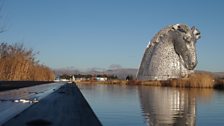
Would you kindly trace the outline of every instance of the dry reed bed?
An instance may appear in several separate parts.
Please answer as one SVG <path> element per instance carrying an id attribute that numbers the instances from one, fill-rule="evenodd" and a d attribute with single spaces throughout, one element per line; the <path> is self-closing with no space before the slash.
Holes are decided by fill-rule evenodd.
<path id="1" fill-rule="evenodd" d="M 117 80 L 99 81 L 83 81 L 77 83 L 86 84 L 112 84 L 131 85 L 137 85 L 156 86 L 164 86 L 171 87 L 190 88 L 211 88 L 224 89 L 224 79 L 214 77 L 213 74 L 205 72 L 200 72 L 202 73 L 194 73 L 190 75 L 189 76 L 188 78 L 172 79 L 163 81 L 155 80 L 139 81 L 141 80 L 128 80 L 130 81 L 124 80 Z"/>
<path id="2" fill-rule="evenodd" d="M 190 77 L 187 78 L 173 79 L 162 81 L 157 80 L 139 81 L 135 80 L 129 81 L 126 83 L 129 85 L 139 85 L 156 86 L 165 86 L 172 87 L 189 88 L 224 88 L 224 79 L 215 78 L 211 73 L 194 73 L 188 76 Z"/>

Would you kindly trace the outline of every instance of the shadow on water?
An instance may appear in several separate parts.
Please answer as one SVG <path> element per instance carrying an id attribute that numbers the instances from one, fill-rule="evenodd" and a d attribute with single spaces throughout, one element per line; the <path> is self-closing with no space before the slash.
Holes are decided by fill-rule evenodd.
<path id="1" fill-rule="evenodd" d="M 156 125 L 172 125 L 176 126 L 183 125 L 193 126 L 196 125 L 197 100 L 210 100 L 213 94 L 213 90 L 207 89 L 181 89 L 177 88 L 155 87 L 151 87 L 139 86 L 138 89 L 139 97 L 142 110 L 145 118 L 146 124 L 151 126 Z"/>

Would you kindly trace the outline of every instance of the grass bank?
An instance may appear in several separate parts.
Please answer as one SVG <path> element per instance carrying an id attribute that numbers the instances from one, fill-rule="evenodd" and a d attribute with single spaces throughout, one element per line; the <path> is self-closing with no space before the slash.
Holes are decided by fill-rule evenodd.
<path id="1" fill-rule="evenodd" d="M 212 75 L 214 74 L 208 73 L 194 73 L 188 76 L 190 77 L 187 78 L 172 79 L 166 80 L 148 80 L 144 81 L 136 80 L 128 80 L 130 81 L 124 80 L 117 80 L 99 81 L 85 81 L 77 82 L 83 84 L 85 83 L 88 84 L 116 84 L 133 85 L 137 85 L 156 86 L 163 86 L 170 87 L 189 88 L 209 88 L 224 89 L 224 79 L 222 78 L 217 78 Z"/>

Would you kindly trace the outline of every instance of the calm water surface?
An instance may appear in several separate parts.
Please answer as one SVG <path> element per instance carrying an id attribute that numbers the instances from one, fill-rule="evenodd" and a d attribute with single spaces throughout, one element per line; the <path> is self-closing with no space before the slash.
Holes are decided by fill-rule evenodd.
<path id="1" fill-rule="evenodd" d="M 163 125 L 186 125 L 191 126 L 196 125 L 205 126 L 209 126 L 213 125 L 218 126 L 224 126 L 224 91 L 220 91 L 211 89 L 183 89 L 164 87 L 137 86 L 106 85 L 102 85 L 78 84 L 79 87 L 84 96 L 87 100 L 98 117 L 101 121 L 103 125 L 108 126 L 115 126 L 126 125 L 130 126 Z"/>

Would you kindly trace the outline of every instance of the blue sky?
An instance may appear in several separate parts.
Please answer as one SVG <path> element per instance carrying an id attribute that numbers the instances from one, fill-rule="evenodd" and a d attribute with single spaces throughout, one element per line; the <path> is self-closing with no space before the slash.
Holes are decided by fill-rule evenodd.
<path id="1" fill-rule="evenodd" d="M 22 43 L 28 48 L 32 48 L 36 51 L 40 52 L 37 58 L 44 64 L 53 68 L 59 68 L 72 67 L 83 70 L 94 67 L 99 68 L 107 68 L 112 64 L 118 64 L 126 68 L 138 68 L 145 48 L 153 36 L 162 28 L 171 24 L 184 23 L 190 26 L 196 26 L 201 32 L 202 37 L 197 44 L 198 64 L 196 69 L 214 71 L 224 71 L 224 44 L 223 40 L 224 34 L 224 18 L 223 14 L 224 10 L 224 1 L 197 1 L 189 0 L 187 1 L 181 0 L 166 1 L 154 0 L 92 0 L 10 0 L 5 0 L 3 8 L 1 12 L 1 21 L 7 30 L 0 34 L 0 40 L 4 42 L 13 43 L 17 42 Z"/>

